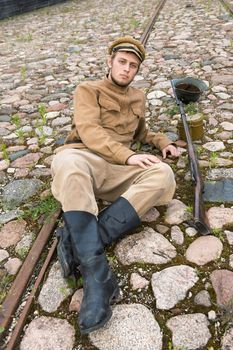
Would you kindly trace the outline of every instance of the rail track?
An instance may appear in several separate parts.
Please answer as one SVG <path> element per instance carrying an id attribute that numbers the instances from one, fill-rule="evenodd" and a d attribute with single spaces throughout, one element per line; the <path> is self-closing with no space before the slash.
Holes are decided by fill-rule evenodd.
<path id="1" fill-rule="evenodd" d="M 233 4 L 232 0 L 231 2 L 229 2 L 225 0 L 220 0 L 220 1 L 225 7 L 229 12 L 232 16 L 233 14 Z"/>
<path id="2" fill-rule="evenodd" d="M 0 309 L 0 327 L 5 330 L 0 335 L 0 341 L 3 341 L 5 337 L 9 337 L 5 348 L 7 350 L 14 350 L 18 344 L 24 326 L 27 321 L 27 318 L 30 312 L 31 306 L 37 295 L 39 287 L 49 266 L 56 249 L 57 239 L 55 238 L 52 245 L 48 251 L 47 257 L 41 267 L 34 284 L 30 289 L 31 289 L 30 293 L 22 310 L 17 318 L 17 322 L 12 331 L 8 335 L 9 328 L 25 291 L 35 270 L 40 258 L 53 234 L 53 233 L 56 228 L 58 220 L 61 216 L 62 211 L 60 209 L 50 217 L 48 222 L 44 224 L 24 262 L 11 287 Z M 166 0 L 160 0 L 158 3 L 151 18 L 140 39 L 143 44 L 146 45 L 154 25 L 162 9 L 166 2 Z M 224 0 L 219 0 L 232 16 L 233 13 L 233 8 L 232 4 Z"/>

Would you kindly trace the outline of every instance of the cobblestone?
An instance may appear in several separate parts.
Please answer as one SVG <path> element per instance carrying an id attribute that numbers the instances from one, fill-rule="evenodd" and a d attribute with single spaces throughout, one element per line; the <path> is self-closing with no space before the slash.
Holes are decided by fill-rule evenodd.
<path id="1" fill-rule="evenodd" d="M 102 330 L 96 331 L 88 337 L 81 337 L 74 325 L 83 290 L 78 288 L 78 298 L 69 306 L 71 299 L 58 269 L 53 269 L 42 288 L 46 315 L 36 299 L 29 322 L 24 331 L 19 349 L 79 350 L 100 349 L 112 350 L 151 349 L 165 350 L 172 348 L 226 350 L 232 346 L 233 333 L 232 328 L 232 241 L 233 208 L 231 203 L 208 203 L 208 216 L 213 235 L 199 238 L 199 233 L 190 225 L 193 187 L 191 183 L 185 146 L 181 144 L 182 157 L 177 161 L 170 161 L 176 174 L 177 190 L 174 199 L 167 208 L 154 208 L 143 217 L 143 224 L 134 235 L 130 235 L 117 243 L 114 249 L 107 250 L 110 262 L 117 274 L 122 291 L 122 300 L 113 309 L 113 317 Z M 84 80 L 102 78 L 107 71 L 105 63 L 108 43 L 124 33 L 140 37 L 153 10 L 151 1 L 88 0 L 84 1 L 71 1 L 8 19 L 0 22 L 0 174 L 0 281 L 11 280 L 12 270 L 15 274 L 24 256 L 45 220 L 46 213 L 50 210 L 51 198 L 48 193 L 43 200 L 40 194 L 50 187 L 50 167 L 55 148 L 62 144 L 70 128 L 73 115 L 73 93 L 76 86 Z M 133 84 L 143 90 L 148 98 L 146 116 L 148 124 L 154 131 L 166 132 L 173 141 L 180 140 L 178 125 L 180 118 L 177 113 L 169 79 L 184 76 L 194 76 L 206 82 L 208 89 L 194 106 L 204 119 L 204 139 L 195 142 L 202 167 L 203 178 L 213 181 L 232 178 L 233 109 L 232 94 L 233 89 L 232 52 L 232 19 L 219 1 L 192 0 L 188 2 L 167 0 L 154 27 L 147 44 L 147 58 Z M 157 285 L 158 276 L 169 276 L 170 285 L 167 278 Z M 146 285 L 152 283 L 155 295 Z M 211 327 L 207 318 L 213 314 L 217 316 L 211 319 Z M 0 283 L 0 298 L 5 290 Z M 58 295 L 57 302 L 51 303 L 54 295 Z M 159 304 L 156 298 L 160 287 Z M 214 241 L 217 245 L 210 245 L 208 240 Z M 16 263 L 10 271 L 12 261 Z M 192 267 L 186 265 L 190 260 Z M 23 213 L 28 215 L 22 220 Z M 150 150 L 144 146 L 143 151 Z"/>

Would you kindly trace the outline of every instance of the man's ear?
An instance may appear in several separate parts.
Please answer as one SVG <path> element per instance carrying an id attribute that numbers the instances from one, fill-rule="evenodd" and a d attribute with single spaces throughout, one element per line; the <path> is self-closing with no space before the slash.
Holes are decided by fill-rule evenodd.
<path id="1" fill-rule="evenodd" d="M 110 55 L 107 59 L 107 64 L 109 69 L 110 68 L 111 70 L 112 66 L 112 58 Z"/>

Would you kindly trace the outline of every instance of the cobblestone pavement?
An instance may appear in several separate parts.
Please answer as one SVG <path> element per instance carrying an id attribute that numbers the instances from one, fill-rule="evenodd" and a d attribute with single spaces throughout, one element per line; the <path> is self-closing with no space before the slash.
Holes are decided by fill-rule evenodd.
<path id="1" fill-rule="evenodd" d="M 208 88 L 197 103 L 185 107 L 187 115 L 204 119 L 204 138 L 195 142 L 203 176 L 209 183 L 208 201 L 206 205 L 212 232 L 210 236 L 202 236 L 187 223 L 191 216 L 192 196 L 193 189 L 189 173 L 186 148 L 180 147 L 181 155 L 178 161 L 169 160 L 177 178 L 177 191 L 174 199 L 168 207 L 152 208 L 143 219 L 143 223 L 134 235 L 129 235 L 107 250 L 109 260 L 118 277 L 122 293 L 120 301 L 113 308 L 113 317 L 103 329 L 82 337 L 76 325 L 76 316 L 83 290 L 73 283 L 62 278 L 56 257 L 54 257 L 50 270 L 36 301 L 19 345 L 20 350 L 33 349 L 66 350 L 70 349 L 131 350 L 174 350 L 189 349 L 228 350 L 233 349 L 233 193 L 233 150 L 232 94 L 233 86 L 232 53 L 233 49 L 232 18 L 218 0 L 167 0 L 147 44 L 147 57 L 134 84 L 147 93 L 147 122 L 153 130 L 166 132 L 174 141 L 179 139 L 179 115 L 172 94 L 170 79 L 183 76 L 192 76 L 204 80 Z M 50 166 L 54 149 L 61 144 L 70 128 L 73 112 L 72 94 L 77 84 L 84 80 L 100 78 L 105 74 L 106 47 L 113 38 L 123 34 L 130 34 L 140 37 L 153 11 L 151 1 L 123 1 L 94 0 L 88 1 L 72 1 L 11 18 L 0 22 L 0 136 L 1 140 L 0 161 L 1 208 L 0 217 L 0 298 L 2 303 L 11 283 L 17 273 L 45 219 L 45 214 L 57 206 L 49 190 L 51 181 Z"/>

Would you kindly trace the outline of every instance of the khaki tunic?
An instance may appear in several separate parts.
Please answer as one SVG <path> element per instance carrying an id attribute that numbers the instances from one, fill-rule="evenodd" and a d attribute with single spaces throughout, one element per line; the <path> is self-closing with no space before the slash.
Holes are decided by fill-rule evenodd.
<path id="1" fill-rule="evenodd" d="M 160 149 L 172 143 L 164 134 L 151 132 L 147 129 L 145 119 L 145 96 L 143 92 L 138 89 L 131 87 L 120 87 L 111 82 L 107 77 L 102 80 L 86 82 L 79 85 L 75 91 L 74 100 L 74 108 L 75 112 L 71 131 L 66 140 L 66 144 L 58 149 L 70 148 L 87 149 L 102 157 L 107 161 L 114 164 L 125 164 L 128 158 L 136 152 L 130 150 L 131 141 L 137 141 L 150 144 Z"/>

